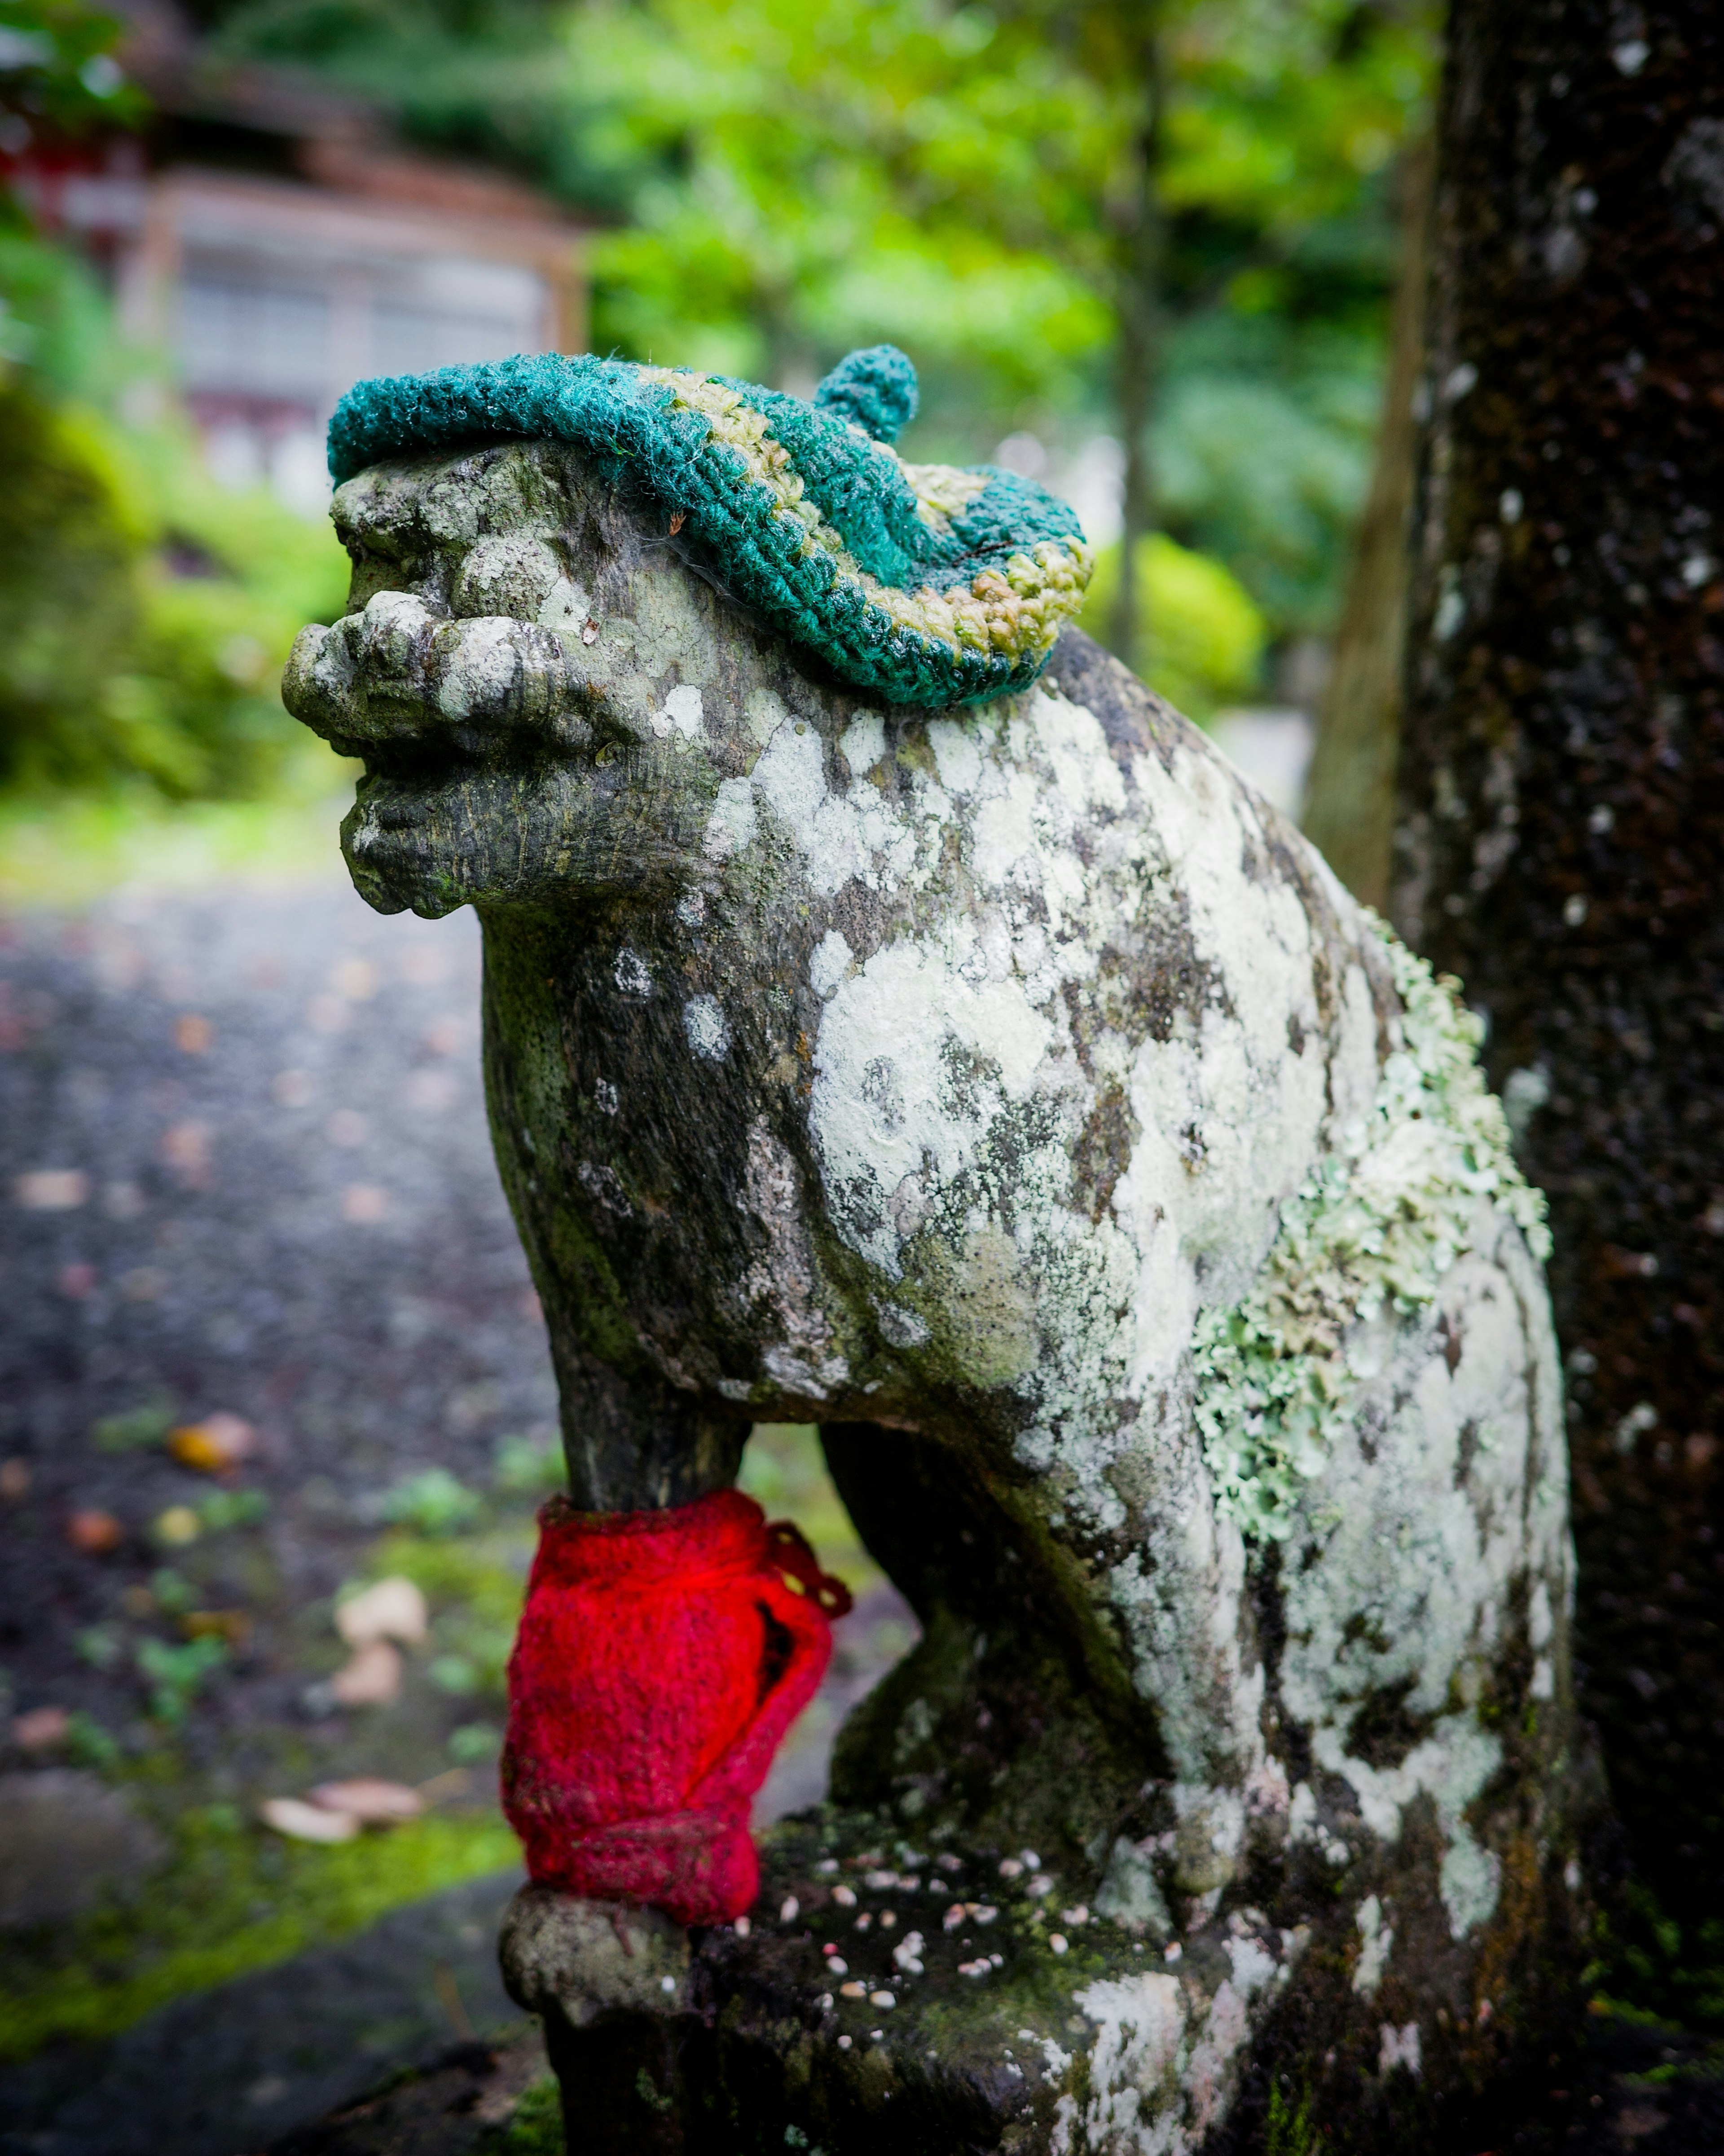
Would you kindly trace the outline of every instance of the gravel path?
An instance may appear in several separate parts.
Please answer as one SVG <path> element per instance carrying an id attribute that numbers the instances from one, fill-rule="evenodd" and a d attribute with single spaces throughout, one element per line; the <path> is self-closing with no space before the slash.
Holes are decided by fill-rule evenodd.
<path id="1" fill-rule="evenodd" d="M 193 1479 L 157 1447 L 105 1452 L 91 1439 L 98 1423 L 160 1404 L 182 1422 L 224 1411 L 254 1424 L 262 1449 L 244 1479 L 271 1503 L 264 1543 L 284 1599 L 295 1607 L 332 1592 L 376 1521 L 365 1505 L 413 1470 L 437 1465 L 482 1482 L 503 1432 L 552 1432 L 555 1400 L 536 1305 L 498 1183 L 482 1114 L 478 1054 L 479 937 L 469 914 L 438 924 L 377 918 L 343 888 L 116 901 L 84 920 L 31 916 L 0 928 L 0 1456 L 7 1464 L 0 1650 L 20 1711 L 49 1700 L 113 1718 L 135 1703 L 74 1646 L 80 1630 L 121 1617 L 124 1593 L 162 1558 L 145 1532 L 166 1508 L 192 1502 Z M 248 1717 L 291 1712 L 295 1675 L 260 1658 L 233 1702 Z M 68 1541 L 65 1522 L 77 1510 L 109 1512 L 123 1533 L 115 1551 L 94 1556 Z"/>
<path id="2" fill-rule="evenodd" d="M 541 1319 L 489 1148 L 479 1063 L 480 939 L 473 917 L 381 919 L 333 880 L 299 888 L 118 895 L 89 913 L 0 919 L 0 1958 L 33 1953 L 29 1923 L 56 1927 L 159 1865 L 173 1807 L 225 1802 L 242 1823 L 262 1797 L 358 1773 L 430 1785 L 457 1804 L 486 1804 L 490 1768 L 462 1739 L 498 1719 L 498 1704 L 435 1682 L 438 1639 L 409 1658 L 401 1697 L 384 1708 L 334 1710 L 326 1681 L 346 1653 L 331 1626 L 331 1596 L 363 1568 L 403 1485 L 439 1470 L 484 1500 L 472 1533 L 434 1547 L 525 1572 L 535 1491 L 498 1484 L 499 1445 L 552 1445 L 556 1402 Z M 101 2048 L 65 2048 L 0 2072 L 0 2150 L 73 2156 L 149 2148 L 232 2156 L 344 2102 L 454 2033 L 440 1964 L 480 2034 L 508 2016 L 490 1958 L 500 1886 L 488 1881 L 395 1913 L 366 1933 L 165 2009 Z M 818 1799 L 841 1715 L 915 1636 L 902 1599 L 880 1584 L 842 1629 L 829 1684 L 784 1751 L 759 1811 L 763 1819 Z M 170 1744 L 145 1663 L 180 1651 L 203 1612 L 229 1625 L 228 1659 L 189 1688 Z M 233 1474 L 213 1478 L 172 1457 L 163 1432 L 216 1415 L 239 1418 L 255 1447 Z M 40 1742 L 44 1712 L 69 1721 L 74 1740 Z M 156 1777 L 141 1802 L 131 1761 Z"/>

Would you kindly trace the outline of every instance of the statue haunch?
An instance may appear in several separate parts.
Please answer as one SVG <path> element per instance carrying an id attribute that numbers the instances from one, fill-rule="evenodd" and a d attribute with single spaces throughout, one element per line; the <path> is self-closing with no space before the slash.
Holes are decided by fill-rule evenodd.
<path id="1" fill-rule="evenodd" d="M 380 911 L 477 908 L 485 931 L 485 1061 L 497 1155 L 550 1326 L 575 1503 L 609 1512 L 680 1504 L 733 1478 L 752 1420 L 814 1421 L 858 1529 L 919 1613 L 925 1636 L 844 1731 L 828 1810 L 766 1837 L 767 1887 L 751 1930 L 681 1936 L 661 1917 L 527 1892 L 506 1947 L 517 1993 L 548 2010 L 557 2063 L 594 2148 L 926 2148 L 1142 2156 L 1250 2141 L 1275 2103 L 1396 2146 L 1396 2118 L 1487 2075 L 1563 1958 L 1577 1883 L 1563 1424 L 1538 1219 L 1473 1061 L 1474 1023 L 1193 729 L 1074 630 L 1031 689 L 931 716 L 835 685 L 689 566 L 670 533 L 567 444 L 535 440 L 372 467 L 340 488 L 334 514 L 356 564 L 349 617 L 301 635 L 286 677 L 290 708 L 367 768 L 343 839 L 357 886 Z"/>

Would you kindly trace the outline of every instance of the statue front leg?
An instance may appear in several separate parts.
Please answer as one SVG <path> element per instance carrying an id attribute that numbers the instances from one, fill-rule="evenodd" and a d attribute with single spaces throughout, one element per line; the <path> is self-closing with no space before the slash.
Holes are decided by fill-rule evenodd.
<path id="1" fill-rule="evenodd" d="M 624 1375 L 598 1360 L 548 1308 L 571 1504 L 581 1511 L 598 1513 L 635 1512 L 683 1507 L 735 1483 L 750 1425 L 745 1419 L 714 1416 L 706 1402 L 679 1389 L 655 1371 L 638 1371 Z"/>
<path id="2" fill-rule="evenodd" d="M 511 1907 L 500 1948 L 506 1984 L 519 2002 L 543 2018 L 550 2055 L 563 2089 L 571 2147 L 623 2152 L 681 2150 L 685 2080 L 703 2024 L 690 2010 L 690 1928 L 730 1924 L 755 1902 L 759 1876 L 748 1812 L 783 1734 L 817 1687 L 831 1650 L 828 1615 L 849 1604 L 841 1588 L 819 1574 L 793 1529 L 768 1527 L 758 1505 L 731 1488 L 747 1425 L 703 1414 L 661 1378 L 623 1376 L 578 1349 L 558 1357 L 572 1495 L 549 1503 L 510 1672 L 511 1714 L 502 1771 L 505 1810 L 522 1840 L 531 1882 Z"/>

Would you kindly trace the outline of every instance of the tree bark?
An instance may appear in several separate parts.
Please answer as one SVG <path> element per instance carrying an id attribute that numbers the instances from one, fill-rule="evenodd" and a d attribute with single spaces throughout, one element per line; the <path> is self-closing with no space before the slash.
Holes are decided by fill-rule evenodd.
<path id="1" fill-rule="evenodd" d="M 1408 150 L 1401 172 L 1401 254 L 1392 315 L 1389 366 L 1370 491 L 1359 530 L 1330 679 L 1320 711 L 1303 824 L 1306 831 L 1356 897 L 1381 910 L 1388 904 L 1408 576 L 1408 548 L 1419 434 L 1414 402 L 1423 363 L 1433 146 L 1423 137 Z"/>
<path id="2" fill-rule="evenodd" d="M 1407 716 L 1398 788 L 1394 918 L 1414 945 L 1459 974 L 1490 1026 L 1490 1070 L 1524 1132 L 1523 1163 L 1552 1200 L 1556 1303 L 1571 1377 L 1583 1687 L 1640 1876 L 1684 1925 L 1724 1910 L 1724 1714 L 1717 1436 L 1724 1405 L 1724 15 L 1714 0 L 1455 0 L 1439 141 L 1428 377 L 1434 412 L 1421 471 Z"/>

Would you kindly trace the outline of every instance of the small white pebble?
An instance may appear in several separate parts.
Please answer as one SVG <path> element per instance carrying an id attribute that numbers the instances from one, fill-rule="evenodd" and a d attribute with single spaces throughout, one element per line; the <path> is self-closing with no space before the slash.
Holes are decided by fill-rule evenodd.
<path id="1" fill-rule="evenodd" d="M 847 2051 L 852 2047 L 852 2038 L 848 2035 L 840 2035 L 838 2040 L 838 2048 Z"/>
<path id="2" fill-rule="evenodd" d="M 865 1885 L 874 1891 L 886 1891 L 899 1885 L 898 1875 L 894 1871 L 885 1870 L 870 1871 L 865 1876 Z"/>
<path id="3" fill-rule="evenodd" d="M 746 1938 L 750 1935 L 752 1929 L 751 1919 L 744 1914 L 735 1920 L 734 1928 L 736 1935 L 741 1938 Z"/>
<path id="4" fill-rule="evenodd" d="M 1018 2040 L 1024 2042 L 1034 2043 L 1039 2041 L 1034 2031 L 1028 2028 L 1021 2028 L 1016 2032 Z"/>
<path id="5" fill-rule="evenodd" d="M 1002 1954 L 996 1953 L 988 1958 L 992 1966 L 997 1969 L 1003 1966 L 1003 1958 Z"/>
<path id="6" fill-rule="evenodd" d="M 1134 1953 L 1142 1953 L 1145 1949 L 1141 1943 L 1134 1943 L 1132 1948 Z"/>
<path id="7" fill-rule="evenodd" d="M 964 1919 L 966 1912 L 963 1905 L 953 1902 L 945 1912 L 942 1922 L 944 1930 L 949 1933 L 958 1927 Z"/>
<path id="8" fill-rule="evenodd" d="M 841 1907 L 850 1907 L 856 1906 L 856 1897 L 854 1890 L 847 1885 L 840 1884 L 832 1889 L 832 1900 Z"/>
<path id="9" fill-rule="evenodd" d="M 1164 1949 L 1164 1960 L 1169 1964 L 1176 1963 L 1183 1957 L 1183 1948 L 1180 1943 L 1176 1941 L 1167 1945 Z"/>
<path id="10" fill-rule="evenodd" d="M 660 1979 L 660 1990 L 667 1994 L 674 1994 L 676 1988 L 675 1979 L 670 1975 L 667 1974 Z"/>
<path id="11" fill-rule="evenodd" d="M 834 1998 L 832 1994 L 829 1992 L 821 1994 L 817 2001 L 818 2006 L 824 2011 L 831 2010 L 834 2004 Z"/>
<path id="12" fill-rule="evenodd" d="M 1032 1877 L 1028 1884 L 1027 1892 L 1031 1898 L 1043 1898 L 1053 1892 L 1055 1882 L 1049 1875 L 1043 1873 Z"/>
<path id="13" fill-rule="evenodd" d="M 973 1909 L 974 1920 L 980 1925 L 988 1925 L 997 1920 L 999 1912 L 996 1906 L 980 1905 Z"/>
<path id="14" fill-rule="evenodd" d="M 1033 1851 L 1026 1849 L 1019 1852 L 1019 1859 L 1024 1868 L 1031 1871 L 1039 1871 L 1041 1867 L 1041 1861 L 1038 1854 Z"/>
<path id="15" fill-rule="evenodd" d="M 856 1918 L 854 1928 L 859 1932 L 868 1930 L 871 1927 L 873 1920 L 871 1914 L 865 1911 Z"/>
<path id="16" fill-rule="evenodd" d="M 881 2009 L 891 2009 L 895 2007 L 895 1995 L 888 1990 L 880 1989 L 869 1994 L 870 2003 Z"/>
<path id="17" fill-rule="evenodd" d="M 1013 1879 L 1020 1875 L 1025 1867 L 1018 1859 L 1008 1858 L 1002 1861 L 998 1866 L 999 1876 Z"/>
<path id="18" fill-rule="evenodd" d="M 780 1922 L 788 1923 L 795 1920 L 799 1912 L 799 1902 L 796 1896 L 788 1896 L 782 1902 L 779 1914 Z"/>
<path id="19" fill-rule="evenodd" d="M 826 1968 L 830 1974 L 841 1977 L 848 1974 L 848 1964 L 843 1958 L 832 1951 L 826 1963 Z"/>
<path id="20" fill-rule="evenodd" d="M 883 2030 L 877 2029 L 870 2032 L 870 2040 L 875 2042 L 883 2041 Z"/>
<path id="21" fill-rule="evenodd" d="M 1051 1952 L 1057 1956 L 1063 1956 L 1068 1950 L 1068 1941 L 1062 1934 L 1055 1933 L 1049 1936 L 1049 1943 Z"/>
<path id="22" fill-rule="evenodd" d="M 839 1867 L 836 1858 L 827 1857 L 819 1861 L 815 1866 L 816 1872 L 822 1875 L 835 1874 Z"/>
<path id="23" fill-rule="evenodd" d="M 840 1994 L 845 1998 L 860 1999 L 867 1996 L 867 1985 L 860 1980 L 853 1979 L 840 1986 Z"/>
<path id="24" fill-rule="evenodd" d="M 955 1872 L 962 1870 L 962 1861 L 956 1856 L 947 1853 L 937 1859 L 938 1866 L 949 1873 Z"/>
<path id="25" fill-rule="evenodd" d="M 898 1921 L 896 1912 L 889 1909 L 881 1912 L 879 1921 L 883 1929 L 889 1929 L 895 1928 Z"/>
<path id="26" fill-rule="evenodd" d="M 1090 1914 L 1087 1905 L 1080 1904 L 1063 1911 L 1063 1920 L 1070 1926 L 1078 1928 L 1089 1922 Z"/>

